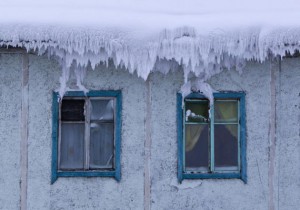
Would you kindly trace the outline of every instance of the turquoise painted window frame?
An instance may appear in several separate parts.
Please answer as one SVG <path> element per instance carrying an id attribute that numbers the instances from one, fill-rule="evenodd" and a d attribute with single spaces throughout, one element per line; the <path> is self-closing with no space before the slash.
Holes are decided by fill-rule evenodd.
<path id="1" fill-rule="evenodd" d="M 58 171 L 58 147 L 59 125 L 59 100 L 60 98 L 58 92 L 53 92 L 52 111 L 52 164 L 51 169 L 52 167 L 51 178 L 51 185 L 60 177 L 113 177 L 119 182 L 121 178 L 121 165 L 120 161 L 121 145 L 121 129 L 122 121 L 121 123 L 122 107 L 122 92 L 119 90 L 100 90 L 98 91 L 90 91 L 86 93 L 79 91 L 69 91 L 65 93 L 64 97 L 114 97 L 116 100 L 116 104 L 115 108 L 116 108 L 115 128 L 114 132 L 115 136 L 114 155 L 115 153 L 115 166 L 113 171 L 103 171 L 99 170 L 95 171 L 94 170 L 88 171 Z"/>
<path id="2" fill-rule="evenodd" d="M 185 179 L 233 179 L 231 178 L 241 179 L 245 183 L 247 183 L 247 174 L 246 151 L 246 121 L 245 98 L 245 92 L 219 92 L 217 93 L 213 93 L 214 99 L 233 99 L 239 101 L 239 149 L 239 158 L 240 168 L 238 172 L 224 172 L 220 171 L 210 172 L 185 172 L 184 167 L 184 153 L 185 149 L 184 144 L 184 114 L 185 116 L 183 105 L 183 98 L 181 93 L 177 93 L 177 115 L 178 153 L 178 179 L 180 183 Z M 184 98 L 185 99 L 202 100 L 207 99 L 203 94 L 193 92 Z M 214 132 L 213 126 L 214 124 L 214 118 L 211 118 L 210 123 L 211 128 L 210 133 Z M 214 150 L 213 139 L 209 139 L 212 143 L 210 150 Z M 214 107 L 210 107 L 211 111 L 211 116 L 214 116 Z M 209 136 L 214 136 L 213 134 Z"/>

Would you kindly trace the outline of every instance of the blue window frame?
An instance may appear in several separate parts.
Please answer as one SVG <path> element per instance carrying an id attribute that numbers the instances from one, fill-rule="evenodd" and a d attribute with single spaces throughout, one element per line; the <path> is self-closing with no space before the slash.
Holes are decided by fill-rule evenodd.
<path id="1" fill-rule="evenodd" d="M 61 101 L 57 92 L 53 92 L 53 100 L 52 109 L 53 113 L 52 132 L 52 166 L 51 183 L 54 183 L 58 177 L 114 177 L 118 182 L 121 177 L 120 159 L 121 139 L 121 121 L 122 99 L 121 91 L 90 91 L 87 93 L 80 91 L 70 91 L 65 94 Z"/>
<path id="2" fill-rule="evenodd" d="M 184 179 L 203 179 L 220 178 L 224 179 L 229 178 L 238 178 L 247 183 L 246 168 L 246 123 L 245 100 L 245 94 L 242 92 L 219 92 L 213 94 L 215 100 L 211 108 L 208 99 L 200 93 L 192 93 L 182 100 L 182 96 L 179 92 L 177 95 L 178 151 L 178 178 L 180 183 Z"/>

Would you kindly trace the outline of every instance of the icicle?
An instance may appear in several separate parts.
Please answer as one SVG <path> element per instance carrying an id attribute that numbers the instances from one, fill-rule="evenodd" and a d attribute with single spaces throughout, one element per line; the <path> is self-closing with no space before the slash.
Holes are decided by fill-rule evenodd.
<path id="1" fill-rule="evenodd" d="M 210 102 L 210 106 L 212 106 L 214 102 L 213 92 L 216 92 L 210 85 L 202 80 L 196 80 L 195 85 L 195 89 L 192 91 L 198 91 L 208 98 Z"/>
<path id="2" fill-rule="evenodd" d="M 63 97 L 66 91 L 67 87 L 67 83 L 69 79 L 70 75 L 70 67 L 67 67 L 64 62 L 62 65 L 62 74 L 59 80 L 60 81 L 60 85 L 59 94 L 60 98 L 64 98 Z"/>
<path id="3" fill-rule="evenodd" d="M 87 91 L 83 84 L 83 79 L 85 75 L 86 66 L 90 65 L 94 69 L 101 61 L 107 65 L 109 59 L 113 59 L 115 66 L 123 65 L 130 73 L 134 73 L 146 80 L 149 74 L 155 70 L 154 66 L 157 60 L 173 60 L 182 65 L 184 73 L 184 84 L 182 87 L 182 92 L 185 96 L 190 92 L 192 87 L 203 92 L 210 100 L 213 103 L 211 91 L 206 81 L 213 76 L 219 73 L 225 69 L 230 69 L 234 68 L 241 73 L 246 61 L 253 60 L 261 62 L 267 59 L 270 54 L 275 55 L 284 56 L 287 51 L 292 53 L 296 50 L 300 50 L 300 28 L 286 30 L 286 28 L 252 28 L 236 30 L 225 32 L 221 30 L 212 31 L 204 35 L 197 32 L 196 28 L 190 27 L 175 28 L 171 30 L 164 29 L 159 35 L 141 37 L 137 40 L 134 35 L 129 32 L 124 32 L 126 36 L 121 33 L 104 29 L 61 27 L 39 26 L 40 27 L 29 26 L 27 27 L 15 25 L 16 26 L 4 26 L 0 28 L 0 46 L 6 47 L 11 46 L 25 48 L 28 52 L 35 49 L 40 55 L 47 51 L 50 57 L 55 57 L 61 62 L 62 74 L 60 78 L 60 88 L 59 93 L 62 98 L 68 87 L 67 86 L 70 75 L 70 68 L 75 59 L 76 63 L 75 70 L 76 79 L 76 83 L 79 90 Z M 191 84 L 189 77 L 190 73 L 194 75 L 198 78 L 198 84 Z M 156 68 L 165 74 L 173 67 L 165 64 L 163 68 Z"/>
<path id="4" fill-rule="evenodd" d="M 87 69 L 88 68 L 83 66 L 82 68 L 79 64 L 79 66 L 75 67 L 76 83 L 77 86 L 79 90 L 84 91 L 82 92 L 87 93 L 88 91 L 83 84 L 83 80 L 86 74 Z"/>
<path id="5" fill-rule="evenodd" d="M 182 85 L 182 86 L 180 91 L 182 95 L 183 100 L 187 95 L 191 93 L 192 89 L 191 91 L 192 86 L 190 81 L 186 82 Z"/>

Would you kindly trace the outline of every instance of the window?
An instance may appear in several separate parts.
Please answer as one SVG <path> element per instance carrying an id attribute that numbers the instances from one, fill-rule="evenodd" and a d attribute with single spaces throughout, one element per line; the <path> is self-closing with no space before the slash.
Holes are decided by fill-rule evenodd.
<path id="1" fill-rule="evenodd" d="M 182 105 L 182 96 L 178 92 L 177 99 L 178 137 L 178 178 L 180 182 L 184 179 L 226 178 L 241 178 L 246 184 L 246 159 L 245 102 L 245 93 L 227 92 L 225 93 L 214 93 L 214 102 L 212 107 L 209 107 L 209 101 L 202 95 L 198 93 L 193 93 L 186 96 Z"/>
<path id="2" fill-rule="evenodd" d="M 86 94 L 78 91 L 74 91 L 66 93 L 62 100 L 59 100 L 59 93 L 53 93 L 53 115 L 52 150 L 52 175 L 51 182 L 54 183 L 58 177 L 93 177 L 97 176 L 112 177 L 119 181 L 120 179 L 120 152 L 121 130 L 121 91 L 91 91 Z"/>

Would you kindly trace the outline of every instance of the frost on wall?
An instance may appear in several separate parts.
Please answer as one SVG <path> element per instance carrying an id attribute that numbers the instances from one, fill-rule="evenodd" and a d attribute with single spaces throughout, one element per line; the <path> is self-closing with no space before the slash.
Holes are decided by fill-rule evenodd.
<path id="1" fill-rule="evenodd" d="M 235 69 L 240 72 L 242 71 L 245 61 L 253 60 L 262 62 L 270 56 L 283 56 L 287 52 L 293 52 L 300 49 L 300 29 L 276 27 L 271 28 L 251 27 L 225 31 L 219 29 L 201 33 L 194 27 L 178 27 L 172 30 L 162 29 L 159 33 L 143 34 L 132 31 L 118 29 L 83 27 L 35 26 L 30 25 L 8 25 L 3 25 L 0 30 L 0 46 L 20 47 L 36 51 L 40 54 L 46 53 L 57 58 L 62 67 L 62 74 L 60 78 L 60 95 L 62 96 L 68 88 L 67 84 L 71 69 L 76 74 L 78 90 L 87 91 L 82 83 L 88 64 L 93 68 L 101 62 L 107 63 L 111 58 L 116 66 L 123 66 L 131 73 L 136 72 L 138 76 L 146 80 L 156 63 L 160 60 L 174 60 L 183 67 L 184 75 L 184 84 L 181 89 L 184 96 L 192 91 L 200 91 L 212 101 L 212 89 L 206 82 L 209 78 L 225 69 Z M 160 71 L 167 74 L 171 67 L 166 64 Z"/>

